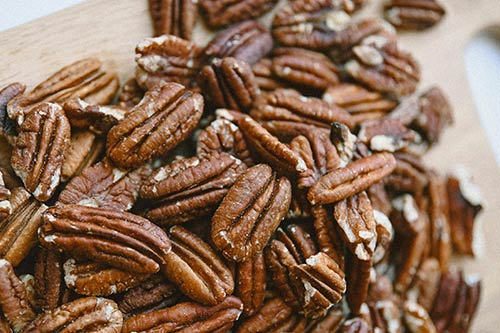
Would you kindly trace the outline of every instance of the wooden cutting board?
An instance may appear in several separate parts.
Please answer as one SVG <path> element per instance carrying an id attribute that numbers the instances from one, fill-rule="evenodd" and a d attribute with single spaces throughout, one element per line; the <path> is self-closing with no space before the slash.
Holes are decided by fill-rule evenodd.
<path id="1" fill-rule="evenodd" d="M 481 307 L 472 332 L 500 332 L 500 224 L 497 220 L 500 216 L 500 174 L 491 149 L 479 121 L 467 82 L 464 60 L 464 49 L 468 41 L 482 29 L 500 24 L 500 0 L 442 0 L 448 11 L 444 20 L 436 27 L 426 32 L 400 34 L 402 46 L 413 53 L 423 67 L 423 79 L 420 87 L 425 88 L 432 84 L 439 84 L 448 93 L 455 110 L 455 125 L 445 133 L 440 145 L 428 154 L 427 161 L 441 170 L 447 170 L 458 164 L 466 166 L 472 173 L 477 184 L 481 187 L 486 203 L 486 209 L 482 217 L 486 246 L 484 253 L 475 263 L 465 262 L 467 271 L 482 274 L 484 285 Z M 81 4 L 4 32 L 0 32 L 0 87 L 13 81 L 25 82 L 29 89 L 62 66 L 84 57 L 95 56 L 103 60 L 119 73 L 122 82 L 133 75 L 134 61 L 134 47 L 139 40 L 152 35 L 146 0 L 90 0 Z M 369 13 L 380 15 L 380 1 L 372 0 L 360 15 Z M 203 44 L 210 36 L 201 24 L 196 30 L 195 38 Z"/>

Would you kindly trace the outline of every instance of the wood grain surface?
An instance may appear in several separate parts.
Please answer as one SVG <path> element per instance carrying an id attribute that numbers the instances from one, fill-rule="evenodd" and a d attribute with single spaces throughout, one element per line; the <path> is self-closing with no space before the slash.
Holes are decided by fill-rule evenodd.
<path id="1" fill-rule="evenodd" d="M 449 96 L 455 110 L 455 125 L 445 133 L 441 143 L 427 155 L 426 160 L 443 171 L 453 168 L 458 164 L 466 166 L 472 173 L 476 182 L 481 188 L 487 206 L 481 218 L 485 242 L 485 252 L 475 261 L 463 261 L 467 272 L 478 272 L 483 278 L 484 286 L 480 311 L 471 332 L 500 333 L 500 221 L 500 173 L 487 139 L 479 121 L 467 82 L 464 60 L 464 49 L 471 38 L 483 29 L 500 24 L 500 0 L 442 0 L 448 12 L 443 21 L 433 29 L 419 33 L 403 33 L 400 38 L 403 47 L 413 53 L 423 67 L 423 80 L 419 88 L 423 89 L 433 84 L 439 84 Z M 62 66 L 84 57 L 95 56 L 105 61 L 106 65 L 118 72 L 122 82 L 132 76 L 134 65 L 134 46 L 142 39 L 151 35 L 151 25 L 149 19 L 146 0 L 90 0 L 81 4 L 15 28 L 0 33 L 0 87 L 15 80 L 27 83 L 29 89 Z M 372 0 L 359 15 L 380 15 L 380 1 Z M 211 36 L 200 24 L 195 31 L 195 38 L 202 44 Z"/>

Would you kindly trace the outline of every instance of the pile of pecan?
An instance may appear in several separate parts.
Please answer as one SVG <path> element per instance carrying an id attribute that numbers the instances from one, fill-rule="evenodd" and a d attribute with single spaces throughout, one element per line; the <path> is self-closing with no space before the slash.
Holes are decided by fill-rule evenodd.
<path id="1" fill-rule="evenodd" d="M 444 129 L 452 123 L 452 110 L 442 90 L 436 86 L 416 93 L 421 74 L 417 61 L 400 47 L 393 27 L 380 19 L 358 17 L 363 0 L 292 0 L 278 5 L 270 28 L 254 20 L 274 8 L 277 0 L 150 0 L 155 36 L 137 44 L 135 77 L 123 83 L 97 59 L 85 59 L 66 66 L 29 91 L 22 83 L 13 83 L 0 90 L 0 332 L 230 332 L 374 332 L 468 332 L 479 301 L 480 281 L 450 264 L 451 255 L 475 256 L 474 222 L 482 207 L 478 191 L 462 171 L 444 177 L 424 163 L 421 156 L 438 142 Z M 199 8 L 209 28 L 222 28 L 205 47 L 191 40 Z M 416 6 L 427 1 L 393 1 Z"/>

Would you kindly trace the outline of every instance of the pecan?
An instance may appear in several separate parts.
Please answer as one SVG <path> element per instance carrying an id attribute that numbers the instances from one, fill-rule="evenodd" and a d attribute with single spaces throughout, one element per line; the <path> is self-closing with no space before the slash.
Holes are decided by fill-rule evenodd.
<path id="1" fill-rule="evenodd" d="M 118 105 L 123 108 L 129 110 L 136 106 L 141 101 L 144 96 L 145 91 L 140 87 L 135 78 L 131 78 L 124 83 L 118 96 Z"/>
<path id="2" fill-rule="evenodd" d="M 272 60 L 272 71 L 274 75 L 290 84 L 307 89 L 323 91 L 329 86 L 333 86 L 339 83 L 340 69 L 331 62 L 327 57 L 320 53 L 298 48 L 278 48 L 273 51 L 274 56 Z"/>
<path id="3" fill-rule="evenodd" d="M 437 295 L 441 276 L 441 274 L 438 260 L 434 258 L 426 258 L 421 264 L 413 281 L 411 288 L 407 291 L 407 296 L 410 301 L 416 302 L 429 312 Z"/>
<path id="4" fill-rule="evenodd" d="M 16 275 L 10 262 L 4 259 L 0 259 L 0 307 L 7 321 L 15 333 L 23 331 L 26 325 L 34 319 L 36 315 L 29 302 L 25 288 L 23 284 Z"/>
<path id="5" fill-rule="evenodd" d="M 194 0 L 149 0 L 149 8 L 154 30 L 154 36 L 167 35 L 174 35 L 188 40 L 191 39 L 194 26 L 196 22 L 198 11 L 198 1 Z"/>
<path id="6" fill-rule="evenodd" d="M 279 132 L 272 128 L 279 122 L 288 123 L 301 123 L 327 129 L 330 128 L 331 123 L 338 122 L 345 124 L 351 128 L 355 125 L 349 113 L 336 106 L 331 106 L 320 99 L 311 97 L 307 97 L 300 95 L 297 91 L 289 89 L 279 89 L 275 91 L 264 95 L 259 100 L 255 102 L 255 106 L 250 115 L 257 120 L 263 123 L 266 128 L 274 134 L 279 135 Z M 296 133 L 293 137 L 305 133 Z"/>
<path id="7" fill-rule="evenodd" d="M 348 74 L 358 81 L 372 89 L 379 92 L 392 94 L 396 96 L 401 96 L 410 94 L 414 92 L 420 79 L 420 69 L 418 64 L 414 58 L 407 52 L 400 50 L 396 42 L 387 42 L 381 43 L 369 41 L 364 44 L 353 47 L 354 58 L 345 64 L 345 68 Z"/>
<path id="8" fill-rule="evenodd" d="M 32 108 L 29 113 L 25 115 L 25 119 L 19 129 L 19 134 L 16 140 L 11 159 L 11 164 L 16 173 L 23 181 L 27 190 L 33 193 L 34 197 L 41 201 L 46 201 L 50 199 L 59 185 L 61 174 L 61 169 L 64 158 L 64 154 L 68 146 L 70 138 L 70 125 L 62 109 L 59 105 L 50 103 L 42 103 Z"/>
<path id="9" fill-rule="evenodd" d="M 200 4 L 206 18 L 208 26 L 212 28 L 216 28 L 250 19 L 257 18 L 269 11 L 275 6 L 278 0 L 201 0 Z"/>
<path id="10" fill-rule="evenodd" d="M 449 207 L 449 221 L 451 229 L 451 236 L 454 249 L 462 254 L 470 255 L 474 255 L 474 242 L 474 225 L 477 215 L 482 209 L 482 199 L 477 188 L 471 181 L 469 175 L 459 171 L 456 175 L 447 178 L 446 185 L 447 196 Z"/>
<path id="11" fill-rule="evenodd" d="M 454 268 L 452 268 L 442 275 L 438 291 L 432 308 L 430 314 L 438 332 L 442 332 L 446 327 L 454 313 L 454 307 L 460 300 L 460 292 L 464 283 L 464 278 L 462 272 Z M 470 299 L 472 307 L 477 306 L 478 297 L 474 300 Z"/>
<path id="12" fill-rule="evenodd" d="M 337 168 L 340 164 L 340 159 L 335 148 L 326 132 L 316 129 L 303 136 L 298 136 L 293 139 L 290 144 L 290 149 L 298 154 L 304 161 L 307 167 L 306 171 L 299 174 L 298 184 L 298 188 L 309 188 L 315 184 L 321 176 Z"/>
<path id="13" fill-rule="evenodd" d="M 285 229 L 279 228 L 276 233 L 276 239 L 280 241 L 285 245 L 287 249 L 294 258 L 296 263 L 301 264 L 305 263 L 306 259 L 318 253 L 316 246 L 310 234 L 306 230 L 305 228 L 300 225 L 296 224 L 289 224 Z"/>
<path id="14" fill-rule="evenodd" d="M 396 159 L 396 166 L 392 174 L 388 175 L 385 181 L 386 185 L 388 188 L 397 192 L 407 192 L 412 194 L 417 198 L 422 197 L 424 190 L 428 183 L 428 179 L 427 174 L 428 170 L 421 160 L 411 155 L 398 153 L 395 155 Z"/>
<path id="15" fill-rule="evenodd" d="M 43 312 L 54 309 L 67 301 L 68 295 L 68 291 L 65 286 L 63 278 L 62 257 L 58 252 L 50 250 L 40 247 L 36 257 L 34 268 L 36 296 L 37 304 Z"/>
<path id="16" fill-rule="evenodd" d="M 47 332 L 61 332 L 68 331 L 112 333 L 120 333 L 123 321 L 122 314 L 118 309 L 116 303 L 108 299 L 92 297 L 78 299 L 41 315 L 27 326 L 24 333 Z"/>
<path id="17" fill-rule="evenodd" d="M 132 273 L 156 273 L 160 268 L 160 264 L 164 264 L 166 255 L 171 251 L 170 241 L 164 231 L 144 218 L 129 213 L 97 208 L 74 205 L 66 205 L 61 207 L 52 207 L 46 211 L 43 217 L 44 222 L 39 232 L 39 239 L 43 246 L 61 251 L 67 252 L 77 259 L 88 259 L 120 269 L 126 270 Z"/>
<path id="18" fill-rule="evenodd" d="M 172 241 L 172 251 L 165 256 L 166 263 L 162 268 L 164 275 L 181 290 L 184 294 L 192 299 L 201 303 L 214 305 L 219 303 L 233 293 L 234 283 L 233 278 L 230 271 L 214 250 L 206 243 L 196 235 L 179 226 L 175 226 L 169 229 L 169 234 Z"/>
<path id="19" fill-rule="evenodd" d="M 10 261 L 16 267 L 29 253 L 36 244 L 37 240 L 37 231 L 42 221 L 42 215 L 47 207 L 36 200 L 22 187 L 17 187 L 11 191 L 11 197 L 10 202 L 12 209 L 10 216 L 0 224 L 0 257 Z"/>
<path id="20" fill-rule="evenodd" d="M 445 14 L 445 9 L 435 0 L 391 0 L 390 2 L 384 5 L 385 17 L 388 21 L 398 29 L 411 30 L 424 30 L 433 26 L 441 20 Z"/>
<path id="21" fill-rule="evenodd" d="M 122 300 L 118 303 L 121 311 L 126 314 L 141 312 L 151 312 L 148 310 L 153 310 L 158 307 L 170 306 L 174 304 L 179 297 L 179 294 L 176 287 L 172 284 L 166 281 L 166 279 L 160 274 L 156 274 L 144 281 L 142 281 L 140 285 L 133 288 L 124 293 Z"/>
<path id="22" fill-rule="evenodd" d="M 225 197 L 212 218 L 211 238 L 216 247 L 221 251 L 228 260 L 239 262 L 252 257 L 263 250 L 274 231 L 278 226 L 288 210 L 291 199 L 291 184 L 285 177 L 277 178 L 268 165 L 260 164 L 247 170 L 238 178 Z"/>
<path id="23" fill-rule="evenodd" d="M 385 151 L 394 152 L 402 149 L 408 146 L 416 137 L 415 133 L 402 124 L 398 119 L 384 119 L 374 120 L 362 123 L 358 135 L 358 139 L 362 142 L 370 146 L 372 151 Z"/>
<path id="24" fill-rule="evenodd" d="M 35 279 L 33 275 L 29 274 L 23 274 L 19 276 L 19 278 L 24 286 L 25 288 L 28 301 L 33 308 L 37 307 L 36 306 L 36 301 L 35 296 L 36 298 L 35 291 Z"/>
<path id="25" fill-rule="evenodd" d="M 340 308 L 332 308 L 326 315 L 325 317 L 317 319 L 311 322 L 307 327 L 306 331 L 304 332 L 311 333 L 337 332 L 340 328 L 345 320 L 345 316 Z"/>
<path id="26" fill-rule="evenodd" d="M 271 35 L 265 26 L 256 21 L 246 21 L 233 25 L 226 29 L 221 31 L 209 42 L 204 51 L 208 64 L 211 59 L 217 58 L 232 57 L 239 60 L 244 61 L 251 65 L 255 63 L 268 54 L 272 50 L 273 42 Z"/>
<path id="27" fill-rule="evenodd" d="M 355 151 L 361 146 L 357 142 L 357 137 L 353 135 L 347 126 L 341 123 L 337 122 L 332 122 L 330 130 L 330 139 L 336 148 L 340 159 L 340 166 L 345 167 L 353 159 Z"/>
<path id="28" fill-rule="evenodd" d="M 101 105 L 108 104 L 113 98 L 118 89 L 119 85 L 117 76 L 113 73 L 105 72 L 101 67 L 102 63 L 98 59 L 92 58 L 88 58 L 76 62 L 64 67 L 41 83 L 28 93 L 20 95 L 10 101 L 7 108 L 10 118 L 17 120 L 18 124 L 22 123 L 24 118 L 24 114 L 28 112 L 31 106 L 41 102 L 53 102 L 62 103 L 70 99 L 78 98 L 82 99 L 86 102 L 95 105 Z"/>
<path id="29" fill-rule="evenodd" d="M 308 191 L 308 198 L 311 204 L 325 204 L 339 201 L 364 190 L 385 177 L 393 171 L 396 165 L 396 161 L 393 155 L 389 153 L 380 153 L 365 157 L 349 164 L 346 167 L 334 170 L 321 177 L 317 183 Z"/>
<path id="30" fill-rule="evenodd" d="M 353 253 L 348 253 L 346 257 L 345 269 L 347 288 L 346 296 L 347 302 L 352 313 L 358 315 L 361 313 L 362 307 L 367 298 L 369 283 L 370 285 L 370 275 L 373 263 L 372 258 L 367 259 L 361 259 L 356 255 L 351 254 Z"/>
<path id="31" fill-rule="evenodd" d="M 315 318 L 324 316 L 330 307 L 340 301 L 346 289 L 345 275 L 338 265 L 331 257 L 324 253 L 320 252 L 308 258 L 307 258 L 304 264 L 297 265 L 290 267 L 290 275 L 293 286 L 297 293 L 303 309 L 304 315 L 309 318 Z"/>
<path id="32" fill-rule="evenodd" d="M 171 35 L 164 35 L 154 38 L 147 38 L 138 44 L 135 51 L 136 55 L 135 58 L 137 65 L 135 77 L 139 86 L 146 90 L 154 88 L 164 82 L 176 82 L 188 86 L 197 73 L 201 65 L 200 61 L 201 51 L 193 42 Z"/>
<path id="33" fill-rule="evenodd" d="M 138 285 L 150 275 L 142 274 L 132 273 L 93 262 L 84 262 L 86 263 L 77 262 L 73 259 L 68 259 L 64 264 L 64 281 L 69 288 L 81 295 L 96 296 L 107 296 L 125 291 Z"/>
<path id="34" fill-rule="evenodd" d="M 3 174 L 1 170 L 0 171 L 0 223 L 4 223 L 3 222 L 12 212 L 12 206 L 10 200 L 11 196 L 11 192 L 5 185 Z"/>
<path id="35" fill-rule="evenodd" d="M 468 332 L 479 304 L 481 291 L 481 281 L 476 277 L 466 276 L 463 281 L 455 301 L 455 304 L 452 315 L 451 315 L 445 331 L 452 332 Z"/>
<path id="36" fill-rule="evenodd" d="M 261 90 L 266 91 L 272 91 L 279 88 L 283 88 L 283 83 L 278 80 L 278 79 L 274 77 L 272 70 L 272 60 L 268 58 L 262 58 L 256 63 L 252 66 L 252 70 L 254 74 L 257 85 Z"/>
<path id="37" fill-rule="evenodd" d="M 390 248 L 393 237 L 394 231 L 391 222 L 385 214 L 375 209 L 374 210 L 374 217 L 376 225 L 377 243 L 373 256 L 373 264 L 375 265 L 380 263 L 386 258 Z"/>
<path id="38" fill-rule="evenodd" d="M 405 332 L 404 327 L 402 323 L 402 313 L 398 304 L 391 300 L 383 300 L 369 306 L 369 312 L 373 327 L 375 332 L 401 333 Z"/>
<path id="39" fill-rule="evenodd" d="M 358 317 L 355 317 L 346 321 L 345 321 L 341 328 L 338 332 L 341 333 L 369 333 L 371 332 L 371 328 L 367 322 L 363 319 Z"/>
<path id="40" fill-rule="evenodd" d="M 109 131 L 107 137 L 107 155 L 118 167 L 129 167 L 138 166 L 151 159 L 162 155 L 188 137 L 195 128 L 203 112 L 203 98 L 200 94 L 191 92 L 178 83 L 165 83 L 152 90 L 148 91 L 142 101 L 128 113 L 127 118 L 122 120 Z"/>
<path id="41" fill-rule="evenodd" d="M 344 252 L 343 243 L 337 227 L 333 217 L 333 213 L 329 207 L 317 205 L 319 206 L 313 206 L 311 211 L 314 218 L 314 228 L 320 251 L 327 254 L 338 263 L 341 268 L 344 269 Z"/>
<path id="42" fill-rule="evenodd" d="M 152 172 L 151 167 L 147 164 L 134 170 L 123 170 L 112 166 L 109 160 L 105 159 L 100 162 L 90 167 L 85 168 L 80 175 L 72 179 L 61 193 L 58 199 L 58 203 L 65 204 L 76 204 L 91 207 L 99 207 L 121 211 L 130 210 L 137 198 L 142 181 L 148 177 Z"/>
<path id="43" fill-rule="evenodd" d="M 259 311 L 252 316 L 245 319 L 238 327 L 234 333 L 249 333 L 260 332 L 264 333 L 279 332 L 286 332 L 295 333 L 304 332 L 305 326 L 305 321 L 293 313 L 293 309 L 288 306 L 286 302 L 279 298 L 274 298 L 269 300 L 263 305 Z"/>
<path id="44" fill-rule="evenodd" d="M 374 184 L 367 189 L 367 193 L 374 209 L 377 210 L 385 215 L 389 215 L 392 210 L 391 202 L 387 191 L 384 185 L 383 181 Z"/>
<path id="45" fill-rule="evenodd" d="M 16 124 L 9 116 L 7 112 L 7 106 L 10 100 L 21 94 L 25 91 L 26 86 L 21 83 L 16 82 L 6 86 L 0 90 L 0 136 L 3 136 L 10 142 L 14 140 L 14 137 L 17 133 L 17 129 Z"/>
<path id="46" fill-rule="evenodd" d="M 406 325 L 410 332 L 415 333 L 436 333 L 436 329 L 429 315 L 426 310 L 422 306 L 417 303 L 407 301 L 404 305 L 404 321 Z"/>
<path id="47" fill-rule="evenodd" d="M 93 133 L 87 130 L 82 130 L 78 131 L 73 131 L 71 135 L 69 147 L 67 148 L 61 170 L 61 179 L 63 182 L 81 174 L 81 172 L 91 165 L 94 164 L 104 150 L 105 146 L 104 141 L 99 138 Z"/>
<path id="48" fill-rule="evenodd" d="M 263 253 L 259 253 L 252 258 L 237 264 L 235 270 L 235 279 L 236 285 L 235 294 L 239 297 L 243 304 L 243 314 L 246 316 L 251 316 L 257 312 L 262 305 L 264 301 L 266 286 L 266 267 Z"/>
<path id="49" fill-rule="evenodd" d="M 247 141 L 244 137 L 242 132 L 237 125 L 225 119 L 216 119 L 208 126 L 198 134 L 197 147 L 197 155 L 201 156 L 209 154 L 213 152 L 225 152 L 243 161 L 248 166 L 254 165 L 248 145 Z"/>
<path id="50" fill-rule="evenodd" d="M 200 77 L 200 85 L 215 108 L 228 108 L 244 112 L 250 111 L 253 101 L 259 96 L 260 91 L 251 68 L 246 62 L 230 57 L 226 57 L 221 59 L 215 59 L 201 70 Z"/>
<path id="51" fill-rule="evenodd" d="M 394 294 L 392 283 L 392 281 L 385 275 L 376 274 L 375 278 L 371 279 L 366 301 L 368 305 L 377 304 L 379 301 L 390 300 L 393 298 Z"/>
<path id="52" fill-rule="evenodd" d="M 246 169 L 246 165 L 239 160 L 226 153 L 211 153 L 200 157 L 195 157 L 179 159 L 168 165 L 157 169 L 143 184 L 140 190 L 140 196 L 144 199 L 153 201 L 146 216 L 157 224 L 173 224 L 186 222 L 195 218 L 209 215 L 213 213 L 239 175 Z"/>
<path id="53" fill-rule="evenodd" d="M 4 316 L 0 316 L 0 333 L 11 333 L 13 332 L 10 326 L 7 321 L 2 317 Z"/>
<path id="54" fill-rule="evenodd" d="M 128 319 L 123 323 L 123 328 L 122 333 L 143 332 L 143 333 L 164 332 L 178 332 L 221 333 L 229 331 L 234 323 L 239 317 L 242 311 L 243 306 L 240 300 L 235 297 L 230 296 L 217 305 L 210 306 L 206 306 L 190 302 L 179 303 L 172 307 L 135 316 Z"/>

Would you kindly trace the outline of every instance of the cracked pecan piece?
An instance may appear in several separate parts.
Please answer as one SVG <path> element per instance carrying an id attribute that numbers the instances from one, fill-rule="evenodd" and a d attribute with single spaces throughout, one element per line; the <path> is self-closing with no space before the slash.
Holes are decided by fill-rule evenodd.
<path id="1" fill-rule="evenodd" d="M 268 12 L 277 4 L 278 0 L 201 0 L 200 5 L 206 17 L 207 23 L 210 28 L 217 28 L 231 24 L 236 23 L 250 19 L 255 19 Z"/>
<path id="2" fill-rule="evenodd" d="M 389 153 L 378 153 L 355 161 L 349 164 L 345 167 L 334 170 L 321 177 L 316 184 L 312 186 L 308 193 L 308 198 L 311 204 L 325 204 L 337 202 L 357 193 L 361 192 L 390 174 L 394 169 L 396 165 L 396 161 L 393 155 Z"/>
<path id="3" fill-rule="evenodd" d="M 139 85 L 135 78 L 131 78 L 124 83 L 118 96 L 118 105 L 123 108 L 129 110 L 136 106 L 141 101 L 144 96 L 145 92 Z"/>
<path id="4" fill-rule="evenodd" d="M 9 261 L 16 267 L 30 252 L 32 248 L 36 245 L 37 239 L 37 231 L 42 222 L 42 214 L 48 208 L 36 200 L 22 187 L 16 187 L 11 192 L 11 197 L 10 202 L 12 211 L 8 218 L 0 224 L 0 257 Z"/>
<path id="5" fill-rule="evenodd" d="M 204 103 L 201 95 L 188 90 L 178 83 L 165 83 L 152 90 L 148 91 L 142 101 L 128 113 L 127 118 L 122 120 L 109 131 L 107 137 L 107 155 L 117 166 L 127 168 L 139 166 L 151 159 L 162 155 L 176 146 L 188 137 L 195 128 L 202 115 Z"/>
<path id="6" fill-rule="evenodd" d="M 398 29 L 409 30 L 424 30 L 433 26 L 441 20 L 445 14 L 445 10 L 439 2 L 434 0 L 391 0 L 390 2 L 384 5 L 384 13 L 387 20 Z"/>
<path id="7" fill-rule="evenodd" d="M 257 21 L 245 21 L 233 25 L 215 35 L 213 39 L 209 42 L 204 51 L 206 59 L 205 63 L 210 63 L 212 59 L 217 58 L 232 57 L 239 60 L 244 61 L 251 65 L 257 62 L 271 52 L 273 45 L 273 40 L 271 35 L 266 27 Z"/>
<path id="8" fill-rule="evenodd" d="M 146 90 L 149 90 L 165 82 L 176 82 L 188 87 L 193 79 L 197 74 L 201 65 L 201 49 L 192 42 L 172 35 L 164 35 L 154 38 L 147 38 L 137 45 L 135 51 L 136 55 L 135 60 L 137 64 L 135 75 L 136 80 L 140 87 Z"/>
<path id="9" fill-rule="evenodd" d="M 19 279 L 15 274 L 14 270 L 10 262 L 4 259 L 0 259 L 0 307 L 4 316 L 12 329 L 15 333 L 22 332 L 25 327 L 34 319 L 36 315 L 30 304 L 24 284 Z"/>
<path id="10" fill-rule="evenodd" d="M 291 199 L 291 186 L 289 181 L 284 177 L 277 178 L 270 167 L 264 164 L 259 164 L 243 172 L 230 189 L 212 218 L 211 238 L 214 244 L 228 260 L 240 262 L 250 258 L 262 251 L 267 244 L 271 236 L 287 213 Z"/>
<path id="11" fill-rule="evenodd" d="M 254 164 L 247 142 L 242 132 L 236 124 L 226 119 L 216 119 L 209 124 L 206 128 L 199 132 L 197 142 L 197 155 L 200 156 L 208 155 L 214 152 L 225 152 L 239 159 L 248 166 L 253 166 Z"/>
<path id="12" fill-rule="evenodd" d="M 140 197 L 151 202 L 145 216 L 154 222 L 163 225 L 182 223 L 200 217 L 207 216 L 213 213 L 237 178 L 246 168 L 245 164 L 227 153 L 211 153 L 203 156 L 179 159 L 168 165 L 158 169 L 148 178 L 143 183 L 140 190 Z"/>
<path id="13" fill-rule="evenodd" d="M 225 58 L 212 60 L 211 64 L 206 66 L 201 70 L 199 78 L 200 85 L 214 107 L 219 108 L 227 108 L 248 113 L 254 100 L 261 94 L 251 67 L 246 62 L 230 57 L 223 57 Z"/>
<path id="14" fill-rule="evenodd" d="M 125 170 L 114 167 L 106 158 L 96 164 L 83 170 L 80 175 L 72 179 L 61 193 L 58 199 L 58 204 L 77 204 L 82 206 L 95 207 L 100 207 L 120 211 L 126 211 L 132 208 L 139 194 L 139 190 L 142 183 L 152 172 L 151 167 L 147 164 L 134 170 Z"/>
<path id="15" fill-rule="evenodd" d="M 47 102 L 62 103 L 70 99 L 79 98 L 90 104 L 97 105 L 102 105 L 109 104 L 114 97 L 119 87 L 117 75 L 111 72 L 107 72 L 102 69 L 102 64 L 98 59 L 92 58 L 88 58 L 73 63 L 61 69 L 52 75 L 29 92 L 18 96 L 9 102 L 7 109 L 10 118 L 15 120 L 20 124 L 23 122 L 24 116 L 32 106 L 40 102 Z"/>
<path id="16" fill-rule="evenodd" d="M 122 314 L 114 301 L 103 298 L 91 297 L 78 299 L 41 315 L 27 326 L 24 333 L 47 332 L 62 332 L 66 331 L 112 333 L 120 333 L 122 328 L 123 319 Z"/>
<path id="17" fill-rule="evenodd" d="M 242 311 L 243 306 L 240 300 L 236 297 L 230 296 L 217 305 L 210 306 L 206 306 L 191 302 L 180 303 L 168 308 L 138 315 L 125 320 L 123 326 L 122 333 L 145 332 L 143 333 L 164 332 L 188 332 L 211 333 L 222 333 L 226 332 L 232 328 L 235 322 L 239 317 Z"/>
<path id="18" fill-rule="evenodd" d="M 116 268 L 110 267 L 94 262 L 78 262 L 71 258 L 66 261 L 63 266 L 64 272 L 64 279 L 66 286 L 81 295 L 94 296 L 108 296 L 113 294 L 117 294 L 139 285 L 144 280 L 149 277 L 149 274 L 140 274 L 127 272 Z"/>
<path id="19" fill-rule="evenodd" d="M 228 296 L 233 293 L 234 285 L 233 277 L 230 271 L 222 260 L 214 250 L 198 236 L 179 226 L 174 226 L 169 229 L 169 235 L 172 242 L 172 251 L 165 255 L 165 263 L 162 268 L 163 274 L 183 292 L 187 296 L 193 300 L 204 304 L 213 305 L 220 303 Z"/>
<path id="20" fill-rule="evenodd" d="M 327 87 L 339 84 L 340 69 L 331 62 L 327 57 L 320 53 L 299 48 L 287 48 L 284 47 L 273 50 L 272 67 L 271 65 L 272 72 L 275 76 L 291 85 L 297 86 L 306 90 L 319 91 L 324 91 Z"/>
<path id="21" fill-rule="evenodd" d="M 10 100 L 20 95 L 25 91 L 26 87 L 23 83 L 16 82 L 3 87 L 0 91 L 0 135 L 6 138 L 9 143 L 13 143 L 17 134 L 17 124 L 10 117 L 7 111 L 7 106 Z"/>
<path id="22" fill-rule="evenodd" d="M 66 205 L 59 207 L 51 207 L 43 215 L 43 223 L 39 232 L 39 239 L 42 245 L 50 249 L 66 252 L 77 259 L 88 259 L 120 269 L 126 270 L 132 273 L 154 273 L 159 271 L 161 265 L 165 264 L 165 257 L 171 250 L 170 240 L 162 229 L 143 218 L 130 213 L 76 205 Z"/>
<path id="23" fill-rule="evenodd" d="M 251 316 L 257 312 L 263 304 L 266 290 L 266 266 L 263 253 L 259 253 L 252 258 L 237 264 L 235 268 L 235 294 L 239 297 L 243 304 L 243 313 L 245 317 Z"/>
<path id="24" fill-rule="evenodd" d="M 32 193 L 37 200 L 42 201 L 47 201 L 53 196 L 59 184 L 61 176 L 61 170 L 64 159 L 64 155 L 70 140 L 70 125 L 62 109 L 59 105 L 51 103 L 41 103 L 31 109 L 29 113 L 25 115 L 25 119 L 19 129 L 19 133 L 12 153 L 11 162 L 12 167 L 16 173 L 22 180 L 27 190 Z"/>
<path id="25" fill-rule="evenodd" d="M 292 308 L 291 308 L 280 298 L 272 298 L 274 299 L 267 300 L 257 313 L 252 316 L 244 319 L 235 331 L 235 333 L 249 333 L 260 332 L 264 333 L 279 332 L 299 333 L 304 331 L 306 325 L 305 320 L 294 313 Z"/>
<path id="26" fill-rule="evenodd" d="M 192 34 L 198 15 L 198 0 L 149 0 L 149 8 L 154 30 L 154 36 L 167 35 L 174 35 L 189 40 L 191 39 Z"/>

